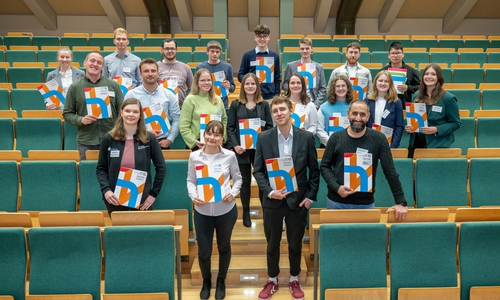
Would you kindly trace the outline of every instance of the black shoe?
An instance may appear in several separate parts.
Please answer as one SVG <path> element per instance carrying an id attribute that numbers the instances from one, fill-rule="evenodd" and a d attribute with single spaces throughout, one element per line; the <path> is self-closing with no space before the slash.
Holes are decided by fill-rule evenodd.
<path id="1" fill-rule="evenodd" d="M 206 281 L 204 279 L 202 288 L 200 292 L 200 299 L 202 300 L 206 300 L 210 298 L 211 282 L 211 280 Z"/>
<path id="2" fill-rule="evenodd" d="M 217 278 L 216 288 L 215 299 L 218 300 L 222 300 L 225 298 L 226 292 L 225 279 L 221 278 Z"/>
<path id="3" fill-rule="evenodd" d="M 249 208 L 243 208 L 243 225 L 246 227 L 251 227 L 252 223 L 251 221 Z"/>

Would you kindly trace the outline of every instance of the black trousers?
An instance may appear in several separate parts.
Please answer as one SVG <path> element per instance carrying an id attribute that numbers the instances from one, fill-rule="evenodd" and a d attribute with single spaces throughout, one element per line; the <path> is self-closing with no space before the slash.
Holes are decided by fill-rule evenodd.
<path id="1" fill-rule="evenodd" d="M 264 229 L 267 242 L 267 265 L 269 277 L 277 277 L 280 272 L 279 266 L 280 254 L 280 244 L 282 236 L 283 217 L 285 219 L 287 240 L 289 245 L 288 248 L 288 253 L 290 265 L 290 272 L 291 276 L 298 276 L 301 270 L 300 266 L 302 254 L 302 241 L 305 229 L 307 216 L 307 208 L 301 207 L 297 210 L 290 209 L 286 201 L 282 201 L 282 205 L 278 208 L 274 209 L 268 208 L 263 208 L 264 212 L 263 218 L 264 224 Z"/>
<path id="2" fill-rule="evenodd" d="M 198 258 L 203 280 L 210 280 L 211 276 L 211 260 L 214 231 L 215 229 L 218 250 L 219 254 L 219 270 L 218 277 L 225 279 L 227 274 L 231 258 L 231 244 L 230 242 L 233 229 L 237 219 L 237 207 L 235 204 L 232 209 L 226 214 L 219 216 L 209 216 L 201 214 L 195 210 L 194 213 L 194 221 L 198 245 Z"/>

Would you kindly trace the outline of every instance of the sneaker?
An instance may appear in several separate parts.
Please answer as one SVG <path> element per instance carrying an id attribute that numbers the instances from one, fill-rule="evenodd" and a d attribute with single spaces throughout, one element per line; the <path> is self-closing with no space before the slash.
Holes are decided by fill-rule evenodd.
<path id="1" fill-rule="evenodd" d="M 259 293 L 258 300 L 266 300 L 270 299 L 275 292 L 278 291 L 279 287 L 279 283 L 271 280 L 268 280 L 264 286 L 263 290 Z"/>
<path id="2" fill-rule="evenodd" d="M 303 292 L 299 281 L 296 280 L 289 283 L 289 288 L 293 299 L 296 300 L 303 300 L 304 298 L 304 292 Z"/>

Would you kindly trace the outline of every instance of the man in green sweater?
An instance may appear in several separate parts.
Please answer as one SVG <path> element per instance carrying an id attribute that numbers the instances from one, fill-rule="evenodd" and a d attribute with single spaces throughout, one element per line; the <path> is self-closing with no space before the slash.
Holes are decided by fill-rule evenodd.
<path id="1" fill-rule="evenodd" d="M 100 75 L 104 64 L 104 56 L 98 51 L 92 51 L 87 56 L 84 62 L 86 69 L 86 76 L 75 82 L 69 87 L 64 106 L 63 115 L 65 122 L 77 126 L 77 142 L 81 160 L 86 160 L 85 150 L 99 150 L 99 146 L 104 135 L 113 128 L 116 119 L 120 114 L 120 110 L 123 100 L 123 95 L 117 82 Z M 96 108 L 91 112 L 88 111 L 88 104 L 93 103 Z"/>

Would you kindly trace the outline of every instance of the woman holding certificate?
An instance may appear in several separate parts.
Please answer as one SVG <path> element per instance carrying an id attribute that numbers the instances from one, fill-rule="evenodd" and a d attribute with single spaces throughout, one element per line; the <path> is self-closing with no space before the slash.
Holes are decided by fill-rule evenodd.
<path id="1" fill-rule="evenodd" d="M 254 73 L 247 73 L 242 79 L 240 93 L 238 101 L 233 101 L 230 106 L 228 113 L 228 119 L 227 132 L 228 136 L 227 147 L 235 151 L 243 181 L 241 186 L 240 195 L 243 211 L 243 225 L 246 227 L 251 227 L 250 210 L 250 199 L 251 181 L 252 177 L 251 173 L 255 155 L 255 148 L 257 141 L 257 133 L 273 128 L 273 123 L 268 102 L 262 99 L 259 81 L 257 77 Z M 262 196 L 259 189 L 259 197 L 262 202 Z"/>
<path id="2" fill-rule="evenodd" d="M 159 144 L 154 134 L 147 131 L 140 101 L 134 98 L 129 98 L 123 102 L 120 112 L 120 116 L 117 120 L 115 126 L 110 132 L 105 134 L 101 143 L 96 172 L 103 196 L 104 202 L 111 217 L 113 211 L 136 210 L 149 210 L 160 192 L 166 171 L 165 161 Z M 156 173 L 152 183 L 150 168 L 152 160 Z M 126 194 L 130 196 L 127 200 Z"/>
<path id="3" fill-rule="evenodd" d="M 386 70 L 381 70 L 376 76 L 373 83 L 371 92 L 366 99 L 369 107 L 370 115 L 366 125 L 368 128 L 372 128 L 375 123 L 377 130 L 383 132 L 390 140 L 390 148 L 398 148 L 400 143 L 404 127 L 403 122 L 403 109 L 401 101 L 398 97 L 391 74 Z"/>
<path id="4" fill-rule="evenodd" d="M 66 96 L 69 86 L 74 82 L 85 76 L 85 72 L 79 69 L 72 67 L 71 65 L 73 58 L 72 52 L 68 47 L 63 47 L 58 50 L 57 55 L 57 59 L 59 66 L 54 70 L 48 73 L 46 83 L 54 79 L 62 89 L 63 93 L 63 96 Z M 52 110 L 63 110 L 64 104 L 56 108 L 56 105 L 45 100 L 45 105 L 47 109 Z"/>
<path id="5" fill-rule="evenodd" d="M 231 239 L 232 231 L 237 219 L 237 208 L 235 204 L 235 198 L 239 193 L 242 181 L 235 153 L 221 147 L 224 136 L 224 125 L 219 121 L 210 121 L 206 126 L 204 133 L 205 143 L 200 150 L 195 151 L 190 154 L 188 168 L 187 186 L 189 195 L 195 205 L 194 220 L 198 245 L 198 259 L 203 280 L 203 284 L 200 294 L 200 299 L 209 299 L 212 284 L 211 277 L 211 259 L 214 230 L 215 230 L 219 256 L 218 277 L 216 283 L 215 299 L 225 299 L 225 281 L 231 258 Z M 229 182 L 231 178 L 233 182 L 232 189 Z"/>
<path id="6" fill-rule="evenodd" d="M 316 107 L 307 94 L 308 89 L 305 80 L 303 76 L 297 73 L 293 73 L 289 80 L 288 89 L 284 95 L 292 102 L 293 111 L 292 118 L 294 126 L 310 132 L 314 135 L 316 134 L 317 120 L 317 112 Z"/>
<path id="7" fill-rule="evenodd" d="M 427 118 L 427 125 L 423 121 L 419 126 L 405 125 L 406 132 L 411 133 L 408 150 L 409 150 L 409 157 L 413 158 L 414 149 L 419 148 L 449 148 L 454 141 L 454 136 L 453 132 L 460 128 L 461 124 L 457 99 L 454 95 L 448 92 L 443 89 L 444 78 L 440 66 L 436 64 L 430 64 L 425 68 L 419 88 L 418 92 L 414 94 L 412 104 L 419 105 L 425 104 L 425 109 L 423 109 L 421 114 L 426 114 Z M 406 119 L 410 120 L 408 110 Z M 407 102 L 407 111 L 409 107 Z M 413 111 L 419 108 L 415 107 Z"/>
<path id="8" fill-rule="evenodd" d="M 195 73 L 190 92 L 184 101 L 180 115 L 179 126 L 179 130 L 188 148 L 194 151 L 200 149 L 205 145 L 203 132 L 206 126 L 210 121 L 215 120 L 221 121 L 225 128 L 227 121 L 227 117 L 224 105 L 220 97 L 215 94 L 212 80 L 210 72 L 206 69 L 201 68 Z"/>
<path id="9" fill-rule="evenodd" d="M 329 123 L 330 117 L 337 115 L 345 118 L 347 126 L 348 125 L 347 112 L 349 105 L 353 99 L 353 89 L 352 85 L 347 77 L 343 75 L 335 76 L 330 82 L 330 86 L 328 88 L 327 101 L 320 106 L 318 113 L 317 135 L 321 142 L 320 148 L 325 148 L 330 135 L 335 131 L 329 127 Z M 339 124 L 339 126 L 343 124 Z"/>

